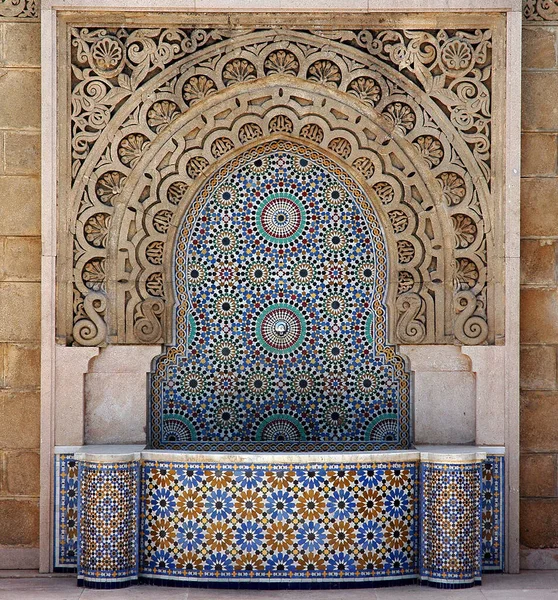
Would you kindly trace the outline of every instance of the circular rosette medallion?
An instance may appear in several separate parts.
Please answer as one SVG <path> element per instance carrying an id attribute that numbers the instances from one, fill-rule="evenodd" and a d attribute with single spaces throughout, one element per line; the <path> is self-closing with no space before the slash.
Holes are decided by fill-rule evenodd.
<path id="1" fill-rule="evenodd" d="M 287 354 L 296 350 L 303 343 L 306 333 L 306 324 L 305 319 L 299 310 L 291 305 L 279 303 L 269 306 L 261 313 L 257 320 L 256 327 L 256 334 L 259 342 L 266 350 L 274 354 Z"/>
<path id="2" fill-rule="evenodd" d="M 293 416 L 286 414 L 279 414 L 267 417 L 260 423 L 256 435 L 256 439 L 262 441 L 293 441 L 306 440 L 306 433 L 302 424 Z"/>
<path id="3" fill-rule="evenodd" d="M 280 192 L 269 195 L 260 205 L 257 210 L 256 217 L 256 223 L 259 233 L 268 241 L 273 243 L 284 244 L 290 243 L 300 236 L 304 229 L 306 221 L 306 212 L 304 206 L 298 198 L 291 194 L 284 192 Z"/>

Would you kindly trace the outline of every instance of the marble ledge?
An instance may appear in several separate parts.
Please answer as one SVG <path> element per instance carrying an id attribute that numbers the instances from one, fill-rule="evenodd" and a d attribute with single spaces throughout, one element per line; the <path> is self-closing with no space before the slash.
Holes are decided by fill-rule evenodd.
<path id="1" fill-rule="evenodd" d="M 363 453 L 354 452 L 310 453 L 291 454 L 287 453 L 232 453 L 172 451 L 162 450 L 150 450 L 141 445 L 93 445 L 77 447 L 63 446 L 55 449 L 55 454 L 74 454 L 76 460 L 93 463 L 130 462 L 140 460 L 160 462 L 187 463 L 288 464 L 366 463 L 377 462 L 415 462 L 455 464 L 485 461 L 487 455 L 505 455 L 505 448 L 501 446 L 442 446 L 422 445 L 410 450 L 398 450 Z"/>

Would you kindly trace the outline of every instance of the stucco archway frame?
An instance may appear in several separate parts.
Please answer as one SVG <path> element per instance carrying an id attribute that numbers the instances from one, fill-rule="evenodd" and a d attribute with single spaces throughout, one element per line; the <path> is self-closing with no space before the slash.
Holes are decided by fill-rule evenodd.
<path id="1" fill-rule="evenodd" d="M 323 6 L 319 3 L 304 10 L 320 12 L 322 18 L 327 19 L 329 12 L 350 12 L 372 15 L 395 11 L 422 14 L 416 17 L 417 26 L 428 23 L 432 12 L 505 12 L 507 22 L 505 87 L 501 90 L 500 103 L 495 109 L 500 127 L 498 134 L 504 149 L 496 158 L 504 201 L 502 205 L 505 241 L 504 260 L 505 310 L 501 317 L 502 332 L 505 338 L 505 421 L 507 460 L 508 569 L 512 572 L 518 570 L 518 464 L 519 454 L 518 433 L 519 403 L 518 364 L 519 216 L 519 143 L 521 6 L 518 1 L 470 2 L 401 2 L 395 8 L 391 2 L 369 6 L 368 0 L 356 1 L 347 6 L 346 2 L 330 3 Z M 56 363 L 56 315 L 57 208 L 59 167 L 58 160 L 59 136 L 57 119 L 58 93 L 57 34 L 61 13 L 68 10 L 79 16 L 88 11 L 92 19 L 99 22 L 115 11 L 129 12 L 141 17 L 142 12 L 160 11 L 162 20 L 172 20 L 171 12 L 182 11 L 249 12 L 251 3 L 207 3 L 202 6 L 172 0 L 153 2 L 141 7 L 133 1 L 69 0 L 65 2 L 44 2 L 42 7 L 43 65 L 43 266 L 42 289 L 42 379 L 41 385 L 42 407 L 41 470 L 41 570 L 50 571 L 50 557 L 52 482 L 52 454 L 54 446 Z M 253 9 L 259 11 L 290 12 L 298 10 L 295 3 L 269 1 L 268 5 L 254 4 Z M 468 19 L 465 15 L 456 18 Z"/>

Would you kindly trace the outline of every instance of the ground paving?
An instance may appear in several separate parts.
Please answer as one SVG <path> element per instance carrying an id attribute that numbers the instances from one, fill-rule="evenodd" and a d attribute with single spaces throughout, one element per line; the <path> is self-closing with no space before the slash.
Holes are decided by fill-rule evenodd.
<path id="1" fill-rule="evenodd" d="M 298 591 L 222 590 L 175 588 L 165 588 L 149 586 L 136 586 L 121 590 L 102 591 L 77 588 L 75 577 L 42 577 L 32 573 L 0 572 L 0 600 L 195 600 L 430 600 L 450 599 L 455 600 L 558 600 L 558 571 L 525 571 L 518 575 L 486 575 L 483 579 L 483 585 L 472 589 L 460 590 L 441 590 L 416 586 L 370 589 Z"/>

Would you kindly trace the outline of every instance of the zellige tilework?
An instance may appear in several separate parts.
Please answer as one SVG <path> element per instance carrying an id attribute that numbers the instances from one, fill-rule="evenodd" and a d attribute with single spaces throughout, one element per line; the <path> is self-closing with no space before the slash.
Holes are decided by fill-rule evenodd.
<path id="1" fill-rule="evenodd" d="M 383 230 L 371 203 L 357 183 L 345 171 L 319 151 L 289 141 L 272 141 L 251 149 L 222 167 L 198 192 L 180 228 L 175 253 L 176 343 L 158 360 L 151 384 L 151 445 L 175 449 L 232 451 L 283 450 L 369 450 L 408 447 L 410 439 L 409 375 L 402 360 L 386 342 L 387 316 L 385 301 L 388 277 L 388 255 Z"/>
<path id="2" fill-rule="evenodd" d="M 73 454 L 56 454 L 54 461 L 54 487 L 55 491 L 54 498 L 55 502 L 54 511 L 54 571 L 75 571 L 77 563 L 78 516 L 77 512 L 78 502 L 78 466 Z"/>
<path id="3" fill-rule="evenodd" d="M 458 464 L 432 463 L 420 463 L 421 516 L 420 574 L 421 580 L 440 587 L 457 587 L 470 586 L 481 582 L 481 464 L 476 462 Z"/>
<path id="4" fill-rule="evenodd" d="M 505 566 L 505 486 L 505 457 L 498 455 L 488 455 L 482 466 L 482 495 L 481 499 L 482 513 L 482 571 L 503 571 Z"/>
<path id="5" fill-rule="evenodd" d="M 87 587 L 116 587 L 138 578 L 138 520 L 139 498 L 139 461 L 131 462 L 98 464 L 79 462 L 79 493 L 78 514 L 79 522 L 78 545 L 78 582 Z"/>
<path id="6" fill-rule="evenodd" d="M 269 465 L 155 463 L 147 460 L 143 468 L 140 552 L 140 573 L 143 578 L 182 581 L 215 581 L 260 582 L 285 580 L 307 582 L 360 580 L 365 581 L 402 580 L 416 577 L 418 552 L 417 463 Z"/>

